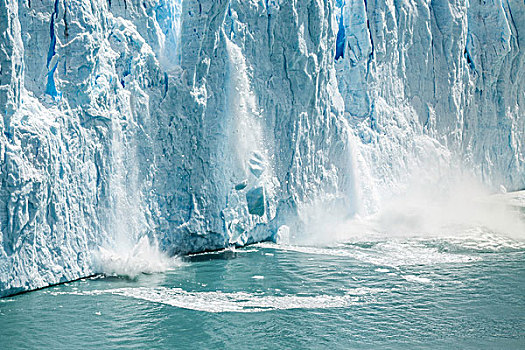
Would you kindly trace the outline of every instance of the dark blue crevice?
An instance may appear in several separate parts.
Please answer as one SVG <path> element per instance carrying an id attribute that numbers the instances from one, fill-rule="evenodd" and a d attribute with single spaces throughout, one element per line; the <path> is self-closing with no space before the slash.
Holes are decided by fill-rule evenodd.
<path id="1" fill-rule="evenodd" d="M 54 74 L 57 68 L 58 64 L 58 58 L 52 68 L 50 70 L 49 66 L 52 60 L 56 53 L 56 35 L 54 26 L 55 24 L 55 19 L 57 19 L 59 14 L 59 0 L 55 0 L 54 7 L 54 11 L 51 16 L 50 27 L 50 44 L 47 56 L 47 62 L 46 66 L 48 70 L 47 76 L 46 93 L 51 96 L 56 100 L 60 99 L 61 93 L 56 89 L 56 85 L 54 79 Z"/>
<path id="2" fill-rule="evenodd" d="M 51 96 L 56 100 L 60 99 L 61 95 L 61 91 L 60 93 L 56 88 L 55 82 L 54 79 L 54 74 L 57 68 L 58 64 L 58 59 L 57 61 L 53 67 L 47 74 L 46 94 L 50 95 Z"/>
<path id="3" fill-rule="evenodd" d="M 474 71 L 475 71 L 475 66 L 473 61 L 467 49 L 465 47 L 464 53 L 465 57 L 470 68 Z"/>
<path id="4" fill-rule="evenodd" d="M 235 34 L 234 19 L 233 21 L 232 15 L 233 15 L 231 7 L 231 0 L 228 4 L 227 16 L 228 16 L 231 21 L 230 29 L 228 34 L 230 39 L 234 39 L 233 38 Z"/>
<path id="5" fill-rule="evenodd" d="M 55 54 L 56 53 L 55 49 L 56 45 L 56 39 L 54 27 L 55 16 L 54 12 L 51 17 L 50 28 L 50 36 L 51 40 L 48 52 L 47 59 L 47 69 L 49 69 L 49 65 L 52 58 Z"/>
<path id="6" fill-rule="evenodd" d="M 336 42 L 336 51 L 335 58 L 336 62 L 339 58 L 344 58 L 344 53 L 346 41 L 346 35 L 344 25 L 343 7 L 341 7 L 341 13 L 339 21 L 339 25 Z"/>
<path id="7" fill-rule="evenodd" d="M 168 92 L 169 86 L 169 78 L 167 73 L 164 73 L 164 85 L 165 83 L 164 90 L 164 96 L 166 96 Z"/>
<path id="8" fill-rule="evenodd" d="M 364 0 L 365 10 L 367 18 L 367 27 L 369 35 L 371 46 L 371 55 L 370 53 L 371 58 L 373 58 L 374 52 L 374 44 L 372 32 L 370 25 L 369 17 L 368 12 L 368 7 L 367 0 Z"/>
<path id="9" fill-rule="evenodd" d="M 477 73 L 476 67 L 473 59 L 468 49 L 469 43 L 470 38 L 467 39 L 467 44 L 464 50 L 464 56 L 467 62 L 469 68 L 475 73 Z"/>

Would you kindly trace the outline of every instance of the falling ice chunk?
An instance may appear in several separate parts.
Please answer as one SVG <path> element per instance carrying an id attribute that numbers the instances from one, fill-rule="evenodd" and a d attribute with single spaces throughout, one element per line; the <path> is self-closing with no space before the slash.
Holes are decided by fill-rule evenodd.
<path id="1" fill-rule="evenodd" d="M 248 206 L 248 210 L 250 214 L 254 215 L 263 216 L 265 212 L 265 206 L 264 187 L 258 187 L 251 190 L 246 193 L 246 198 Z"/>
<path id="2" fill-rule="evenodd" d="M 290 229 L 287 225 L 283 225 L 279 227 L 277 232 L 275 236 L 275 242 L 278 244 L 289 244 L 290 240 Z"/>
<path id="3" fill-rule="evenodd" d="M 235 190 L 239 191 L 242 190 L 247 187 L 247 180 L 245 180 L 235 186 Z"/>
<path id="4" fill-rule="evenodd" d="M 253 152 L 252 156 L 249 161 L 249 166 L 251 173 L 257 177 L 260 177 L 264 171 L 265 169 L 264 163 L 264 159 L 261 154 L 257 152 Z"/>

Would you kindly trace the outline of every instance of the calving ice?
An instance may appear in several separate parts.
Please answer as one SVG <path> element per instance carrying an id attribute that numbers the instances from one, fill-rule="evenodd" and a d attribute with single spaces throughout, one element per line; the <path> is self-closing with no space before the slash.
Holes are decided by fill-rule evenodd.
<path id="1" fill-rule="evenodd" d="M 408 206 L 393 206 L 396 200 L 417 188 L 426 195 L 439 188 L 448 189 L 468 175 L 490 192 L 525 189 L 525 50 L 525 7 L 521 0 L 490 1 L 250 0 L 213 1 L 209 0 L 89 0 L 24 1 L 4 0 L 0 5 L 0 107 L 0 296 L 4 296 L 88 276 L 98 272 L 132 274 L 164 270 L 172 263 L 168 256 L 267 241 L 325 241 L 336 235 L 341 222 L 355 236 L 360 229 L 378 234 L 391 228 L 393 209 L 404 209 L 402 230 L 428 230 L 414 221 L 429 216 L 421 207 L 411 216 Z M 281 300 L 261 299 L 260 304 L 279 309 Z M 177 291 L 175 299 L 194 295 Z M 436 222 L 450 223 L 434 215 Z M 214 298 L 230 297 L 219 293 Z"/>

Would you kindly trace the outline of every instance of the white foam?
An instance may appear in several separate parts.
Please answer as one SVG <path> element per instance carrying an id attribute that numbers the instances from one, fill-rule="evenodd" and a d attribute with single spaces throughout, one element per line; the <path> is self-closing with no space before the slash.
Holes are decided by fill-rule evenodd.
<path id="1" fill-rule="evenodd" d="M 406 280 L 410 282 L 422 283 L 427 284 L 432 282 L 431 279 L 414 275 L 403 275 L 402 277 Z"/>
<path id="2" fill-rule="evenodd" d="M 386 273 L 390 272 L 390 270 L 382 268 L 378 268 L 374 270 L 377 272 Z"/>

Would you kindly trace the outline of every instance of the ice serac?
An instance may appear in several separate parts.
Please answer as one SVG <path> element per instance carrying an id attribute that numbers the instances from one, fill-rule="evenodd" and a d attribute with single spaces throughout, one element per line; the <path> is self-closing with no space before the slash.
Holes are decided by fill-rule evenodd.
<path id="1" fill-rule="evenodd" d="M 0 0 L 0 96 L 0 296 L 84 277 L 100 271 L 99 248 L 125 255 L 146 237 L 172 255 L 303 234 L 317 217 L 329 215 L 343 217 L 374 212 L 386 198 L 402 191 L 412 176 L 432 176 L 463 165 L 490 187 L 525 188 L 524 50 L 525 8 L 523 1 L 261 0 L 76 0 L 34 1 Z"/>

